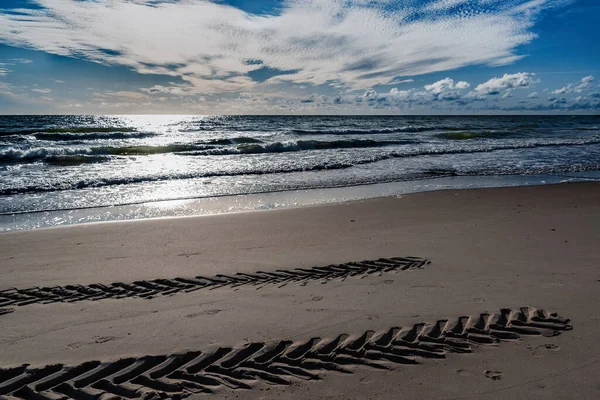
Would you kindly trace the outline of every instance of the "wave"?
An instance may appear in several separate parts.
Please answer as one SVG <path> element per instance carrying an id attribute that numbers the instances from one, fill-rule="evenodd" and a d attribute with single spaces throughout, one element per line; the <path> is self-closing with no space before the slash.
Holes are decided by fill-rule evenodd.
<path id="1" fill-rule="evenodd" d="M 46 162 L 54 157 L 61 157 L 66 163 L 66 157 L 93 156 L 134 156 L 151 155 L 206 150 L 214 148 L 213 146 L 204 146 L 180 144 L 172 144 L 174 145 L 156 146 L 137 146 L 115 147 L 95 147 L 79 148 L 47 147 L 24 149 L 14 148 L 10 148 L 0 151 L 0 162 L 5 163 L 18 163 L 42 161 Z"/>
<path id="2" fill-rule="evenodd" d="M 255 132 L 274 131 L 274 128 L 260 127 L 244 127 L 240 126 L 228 125 L 223 124 L 218 126 L 210 126 L 187 128 L 180 129 L 177 131 L 184 133 L 207 132 L 219 131 L 226 132 Z"/>
<path id="3" fill-rule="evenodd" d="M 403 133 L 403 132 L 412 133 L 445 129 L 438 127 L 422 127 L 409 126 L 405 127 L 391 128 L 367 129 L 296 129 L 290 130 L 291 133 L 302 135 L 321 135 L 334 134 L 332 135 L 341 134 L 349 135 L 366 134 L 380 134 Z"/>
<path id="4" fill-rule="evenodd" d="M 217 171 L 197 173 L 198 172 L 126 178 L 83 180 L 76 182 L 64 182 L 55 186 L 43 186 L 35 185 L 0 189 L 0 196 L 14 195 L 23 193 L 46 192 L 102 187 L 108 186 L 157 182 L 171 180 L 194 179 L 227 176 L 258 175 L 345 169 L 361 165 L 369 164 L 395 158 L 402 158 L 435 155 L 480 153 L 501 150 L 519 149 L 543 147 L 577 146 L 591 144 L 600 144 L 600 138 L 593 140 L 572 142 L 550 143 L 530 143 L 518 145 L 507 145 L 491 148 L 484 146 L 453 149 L 416 149 L 400 152 L 396 151 L 372 155 L 368 157 L 341 162 L 323 162 L 319 164 L 308 166 L 295 166 L 291 164 L 286 164 L 270 169 L 247 169 L 235 171 Z M 485 175 L 550 173 L 565 172 L 579 172 L 600 170 L 600 164 L 596 164 L 553 167 L 532 167 L 525 169 L 510 166 L 500 169 L 495 169 L 460 172 L 452 170 L 435 170 L 425 171 L 426 176 L 434 177 L 460 175 Z"/>
<path id="5" fill-rule="evenodd" d="M 501 130 L 473 130 L 451 129 L 446 129 L 446 131 L 434 134 L 433 136 L 440 139 L 455 140 L 467 140 L 480 138 L 489 139 L 526 139 L 528 131 L 524 131 L 519 128 L 504 128 Z"/>
<path id="6" fill-rule="evenodd" d="M 476 130 L 482 128 L 480 126 L 424 125 L 410 125 L 394 127 L 380 128 L 368 128 L 363 124 L 350 124 L 346 123 L 344 128 L 325 127 L 312 129 L 308 129 L 280 127 L 274 127 L 269 125 L 248 127 L 244 126 L 233 125 L 213 126 L 214 125 L 180 129 L 179 132 L 187 133 L 198 132 L 210 132 L 214 131 L 233 132 L 280 132 L 301 135 L 356 135 L 406 133 L 415 133 L 433 131 L 453 131 Z"/>
<path id="7" fill-rule="evenodd" d="M 110 157 L 100 156 L 74 155 L 72 156 L 51 156 L 44 159 L 44 162 L 51 165 L 60 166 L 75 166 L 85 164 L 89 164 L 106 162 L 110 161 Z"/>
<path id="8" fill-rule="evenodd" d="M 125 127 L 66 127 L 62 128 L 39 128 L 8 131 L 0 131 L 0 136 L 19 135 L 42 134 L 60 134 L 64 133 L 79 134 L 85 134 L 92 133 L 90 134 L 103 133 L 130 133 L 137 132 L 137 128 Z"/>
<path id="9" fill-rule="evenodd" d="M 319 141 L 310 140 L 284 143 L 278 142 L 263 144 L 258 140 L 250 138 L 235 138 L 233 139 L 220 139 L 197 144 L 175 144 L 160 146 L 135 146 L 113 147 L 68 148 L 52 147 L 47 148 L 19 149 L 11 148 L 0 151 L 0 162 L 7 163 L 17 163 L 41 161 L 46 161 L 49 157 L 60 156 L 100 155 L 109 156 L 141 156 L 173 153 L 179 155 L 199 156 L 204 155 L 229 155 L 292 152 L 296 151 L 353 148 L 361 148 L 393 145 L 410 144 L 415 142 L 406 140 L 392 141 L 357 140 Z M 216 147 L 216 145 L 229 145 L 230 147 Z M 230 146 L 238 144 L 236 148 Z"/>
<path id="10" fill-rule="evenodd" d="M 436 137 L 451 140 L 468 140 L 483 137 L 483 135 L 479 133 L 470 131 L 466 131 L 460 132 L 461 131 L 458 131 L 454 132 L 448 132 L 442 133 L 435 135 Z"/>
<path id="11" fill-rule="evenodd" d="M 261 140 L 249 137 L 236 137 L 234 138 L 218 139 L 210 140 L 204 143 L 211 145 L 225 145 L 246 144 L 251 144 L 264 143 Z"/>
<path id="12" fill-rule="evenodd" d="M 203 151 L 180 152 L 179 155 L 192 156 L 204 156 L 250 154 L 279 153 L 312 150 L 382 147 L 400 145 L 418 144 L 419 142 L 408 140 L 384 141 L 364 140 L 317 141 L 277 142 L 266 145 L 245 145 L 234 148 L 216 148 Z M 429 148 L 423 147 L 405 148 L 399 153 L 394 153 L 393 157 L 471 153 L 488 152 L 498 150 L 518 149 L 542 147 L 573 146 L 600 144 L 600 137 L 591 139 L 567 140 L 560 140 L 549 142 L 523 142 L 512 144 L 504 144 L 482 145 L 457 148 Z M 462 140 L 469 138 L 467 134 Z"/>
<path id="13" fill-rule="evenodd" d="M 138 156 L 151 155 L 175 153 L 179 153 L 212 149 L 214 146 L 180 144 L 170 144 L 172 145 L 156 146 L 137 146 L 115 147 L 104 147 L 93 149 L 94 154 L 105 154 L 119 156 Z"/>
<path id="14" fill-rule="evenodd" d="M 431 169 L 424 171 L 424 174 L 431 177 L 448 176 L 488 176 L 511 175 L 546 175 L 562 173 L 574 173 L 596 171 L 600 171 L 600 164 L 576 164 L 572 165 L 548 166 L 537 166 L 523 167 L 505 166 L 501 168 L 476 168 L 471 170 L 443 169 Z"/>
<path id="15" fill-rule="evenodd" d="M 358 139 L 327 141 L 305 140 L 265 144 L 251 143 L 227 147 L 217 147 L 213 145 L 201 144 L 175 144 L 160 146 L 91 147 L 87 148 L 64 148 L 58 147 L 25 149 L 13 148 L 4 149 L 0 151 L 0 162 L 5 164 L 35 162 L 47 162 L 54 157 L 60 157 L 63 162 L 68 163 L 68 156 L 76 157 L 81 156 L 141 156 L 165 154 L 173 154 L 183 156 L 221 156 L 228 155 L 278 153 L 319 150 L 326 150 L 399 146 L 412 144 L 416 146 L 402 148 L 400 151 L 388 152 L 375 156 L 379 158 L 408 157 L 431 155 L 455 154 L 489 152 L 499 150 L 519 149 L 543 147 L 578 146 L 600 144 L 600 136 L 587 139 L 560 140 L 539 142 L 534 141 L 505 144 L 486 144 L 482 142 L 476 146 L 472 145 L 457 148 L 418 146 L 418 142 L 407 140 L 378 141 L 367 139 Z"/>
<path id="16" fill-rule="evenodd" d="M 394 153 L 388 158 L 403 157 L 409 157 L 433 155 L 469 154 L 474 153 L 480 153 L 497 151 L 502 150 L 513 150 L 537 148 L 552 147 L 559 147 L 580 146 L 600 144 L 600 136 L 599 138 L 572 140 L 558 140 L 550 142 L 524 142 L 512 144 L 486 145 L 471 146 L 451 149 L 446 148 L 412 149 L 407 152 L 401 153 Z"/>
<path id="17" fill-rule="evenodd" d="M 39 140 L 52 141 L 68 141 L 85 140 L 108 139 L 133 139 L 146 138 L 156 136 L 156 133 L 144 132 L 101 132 L 79 133 L 66 132 L 62 133 L 54 133 L 42 132 L 33 134 L 34 137 Z"/>
<path id="18" fill-rule="evenodd" d="M 294 129 L 289 131 L 289 132 L 301 135 L 325 135 L 329 134 L 334 135 L 338 134 L 343 135 L 380 134 L 407 133 L 429 132 L 436 131 L 459 132 L 463 131 L 468 132 L 475 131 L 479 131 L 483 128 L 480 126 L 468 126 L 470 125 L 458 126 L 443 125 L 435 126 L 419 126 L 409 125 L 411 126 L 406 126 L 391 128 L 365 129 L 349 129 L 345 128 L 335 129 Z M 534 124 L 529 124 L 527 128 L 534 128 Z M 493 132 L 479 132 L 483 134 L 488 134 Z M 525 127 L 525 125 L 521 125 L 518 129 Z"/>
<path id="19" fill-rule="evenodd" d="M 164 175 L 129 178 L 100 179 L 90 180 L 83 180 L 76 182 L 64 182 L 59 185 L 53 186 L 47 186 L 31 185 L 14 188 L 4 188 L 0 189 L 0 196 L 6 196 L 27 193 L 50 192 L 69 190 L 76 190 L 109 186 L 157 182 L 172 180 L 207 178 L 223 176 L 262 175 L 281 173 L 304 172 L 326 170 L 331 170 L 349 168 L 355 165 L 355 163 L 347 162 L 349 163 L 326 163 L 304 167 L 294 167 L 292 166 L 270 170 L 252 169 L 237 171 L 219 171 L 200 173 L 187 173 Z"/>
<path id="20" fill-rule="evenodd" d="M 244 154 L 267 153 L 291 152 L 296 151 L 315 150 L 338 149 L 357 148 L 380 147 L 395 145 L 400 145 L 413 144 L 416 142 L 409 140 L 379 141 L 364 139 L 355 139 L 353 140 L 319 141 L 315 140 L 305 140 L 286 142 L 276 142 L 266 145 L 248 145 L 238 146 L 235 152 Z"/>
<path id="21" fill-rule="evenodd" d="M 357 163 L 327 163 L 303 168 L 291 167 L 274 170 L 248 170 L 232 172 L 218 172 L 195 174 L 186 174 L 168 175 L 148 177 L 84 180 L 73 183 L 64 183 L 59 186 L 49 186 L 45 187 L 33 186 L 26 186 L 18 188 L 12 188 L 0 189 L 0 196 L 8 196 L 29 193 L 37 193 L 96 188 L 110 186 L 150 183 L 173 180 L 209 178 L 224 176 L 263 175 L 272 174 L 344 169 L 376 161 L 377 160 L 363 160 Z M 386 181 L 413 180 L 454 176 L 483 176 L 506 175 L 539 175 L 595 171 L 600 171 L 600 164 L 580 164 L 572 165 L 531 167 L 523 168 L 510 166 L 500 169 L 475 169 L 467 171 L 461 171 L 454 169 L 431 169 L 408 174 L 396 175 L 379 180 L 375 180 L 362 183 L 376 183 Z"/>
<path id="22" fill-rule="evenodd" d="M 363 140 L 355 139 L 353 140 L 342 140 L 328 141 L 306 140 L 283 142 L 277 142 L 266 144 L 246 144 L 231 148 L 216 148 L 203 151 L 197 151 L 179 154 L 181 155 L 196 156 L 205 156 L 226 155 L 249 154 L 278 153 L 319 150 L 381 147 L 397 145 L 416 144 L 418 142 L 410 140 L 378 141 L 365 139 Z"/>
<path id="23" fill-rule="evenodd" d="M 70 149 L 64 148 L 37 148 L 27 149 L 9 148 L 4 150 L 0 151 L 0 162 L 5 163 L 17 163 L 38 161 L 55 157 L 78 156 L 89 155 L 93 154 L 91 149 L 84 149 L 74 148 Z"/>

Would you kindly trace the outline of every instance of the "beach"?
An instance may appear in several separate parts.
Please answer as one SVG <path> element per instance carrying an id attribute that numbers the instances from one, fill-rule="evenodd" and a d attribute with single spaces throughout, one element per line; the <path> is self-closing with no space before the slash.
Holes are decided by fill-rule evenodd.
<path id="1" fill-rule="evenodd" d="M 600 263 L 600 184 L 591 182 L 524 187 L 438 191 L 307 207 L 195 217 L 165 218 L 75 225 L 0 234 L 0 307 L 6 311 L 0 320 L 0 399 L 27 398 L 122 398 L 375 399 L 600 399 Z M 164 288 L 152 297 L 113 294 L 93 284 L 123 284 L 157 288 L 157 279 L 187 278 L 190 291 Z M 16 294 L 11 288 L 57 287 L 78 292 L 68 285 L 85 285 L 80 298 L 52 294 L 44 300 L 2 301 L 3 293 Z M 504 328 L 485 327 L 470 337 L 435 330 L 444 319 L 451 328 L 468 316 L 473 330 L 486 314 Z M 341 336 L 345 344 L 335 348 L 331 357 L 307 363 L 308 359 Z M 402 339 L 394 351 L 384 338 L 416 331 L 417 340 Z M 288 367 L 273 360 L 261 371 L 260 354 L 287 356 Z M 227 354 L 201 369 L 202 357 L 219 351 L 227 348 Z M 244 285 L 217 275 L 234 276 L 252 281 Z M 302 279 L 284 273 L 302 267 Z M 362 266 L 353 262 L 384 259 Z M 501 315 L 509 316 L 509 324 L 502 324 Z M 337 265 L 328 270 L 310 268 Z M 429 337 L 419 338 L 421 327 Z M 355 275 L 343 271 L 354 267 Z M 198 276 L 210 279 L 193 281 Z"/>

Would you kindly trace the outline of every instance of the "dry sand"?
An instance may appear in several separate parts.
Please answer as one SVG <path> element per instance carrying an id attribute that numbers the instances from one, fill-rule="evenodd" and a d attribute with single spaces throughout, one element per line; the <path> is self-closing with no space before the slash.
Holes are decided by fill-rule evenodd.
<path id="1" fill-rule="evenodd" d="M 234 283 L 150 299 L 130 298 L 12 305 L 14 311 L 0 316 L 0 369 L 29 364 L 31 369 L 58 364 L 73 366 L 93 360 L 110 364 L 86 364 L 73 370 L 58 366 L 52 371 L 6 369 L 0 373 L 0 398 L 61 398 L 61 392 L 80 398 L 110 398 L 104 390 L 141 397 L 142 389 L 171 393 L 168 398 L 191 392 L 193 384 L 182 375 L 203 357 L 191 351 L 209 353 L 221 347 L 243 348 L 249 343 L 260 343 L 232 353 L 198 374 L 214 395 L 197 394 L 191 398 L 311 399 L 600 399 L 600 184 L 582 183 L 534 187 L 435 192 L 316 207 L 201 217 L 94 224 L 0 234 L 0 289 L 46 286 L 141 281 L 137 288 L 153 279 L 288 270 L 386 257 L 416 256 L 432 261 L 425 267 L 323 281 L 314 270 L 304 282 L 276 283 L 235 287 Z M 450 328 L 462 317 L 496 312 L 505 307 L 517 311 L 524 306 L 545 309 L 571 319 L 572 331 L 564 321 L 546 322 L 525 321 L 528 329 L 510 323 L 506 330 L 520 339 L 477 345 L 472 340 L 448 339 L 437 351 L 424 337 L 368 350 L 357 340 L 368 330 L 367 343 L 386 343 L 379 335 L 394 327 L 405 327 L 396 338 L 411 332 L 415 323 L 428 322 L 425 332 L 435 338 L 435 321 L 448 318 Z M 352 374 L 329 371 L 307 363 L 310 358 L 299 344 L 319 336 L 324 344 L 345 333 L 351 336 L 331 354 L 338 356 L 331 365 L 349 369 Z M 260 374 L 248 366 L 258 366 L 263 343 L 277 343 L 289 339 L 288 366 L 271 362 Z M 227 375 L 252 385 L 252 390 L 233 390 L 209 380 L 211 371 L 225 384 Z M 145 362 L 158 364 L 153 370 L 119 378 L 119 374 Z M 365 365 L 346 365 L 348 360 L 389 366 L 384 370 Z M 185 354 L 185 358 L 151 359 L 143 356 Z M 290 386 L 265 383 L 279 379 L 290 380 Z M 469 346 L 472 352 L 458 354 L 456 346 Z M 495 339 L 488 331 L 471 339 Z M 385 362 L 373 360 L 383 354 L 389 358 Z M 134 359 L 117 364 L 111 362 L 130 357 Z M 17 390 L 27 382 L 31 391 Z M 322 380 L 307 379 L 317 374 Z M 560 335 L 550 336 L 555 328 Z"/>

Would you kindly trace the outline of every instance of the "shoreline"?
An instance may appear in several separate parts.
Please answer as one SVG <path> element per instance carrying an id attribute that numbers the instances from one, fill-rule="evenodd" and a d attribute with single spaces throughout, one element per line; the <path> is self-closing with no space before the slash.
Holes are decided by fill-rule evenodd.
<path id="1" fill-rule="evenodd" d="M 95 206 L 54 210 L 27 211 L 0 214 L 0 234 L 15 231 L 40 229 L 91 223 L 203 216 L 267 210 L 307 207 L 405 195 L 415 193 L 443 190 L 512 187 L 522 187 L 538 185 L 558 184 L 568 182 L 584 182 L 600 180 L 600 171 L 582 172 L 542 175 L 450 176 L 402 181 L 398 181 L 317 188 L 284 190 L 254 193 L 228 194 L 206 197 L 194 197 L 117 205 Z"/>
<path id="2" fill-rule="evenodd" d="M 241 264 L 249 268 L 248 273 L 261 266 L 258 260 L 266 261 L 265 267 L 274 266 L 289 258 L 281 252 L 284 247 L 300 258 L 288 264 L 292 267 L 307 267 L 323 263 L 342 263 L 356 259 L 398 255 L 388 249 L 382 255 L 373 250 L 366 252 L 356 249 L 349 252 L 344 243 L 338 243 L 339 248 L 332 254 L 326 245 L 313 255 L 304 254 L 284 239 L 287 235 L 305 239 L 298 226 L 311 231 L 318 228 L 323 231 L 318 237 L 337 235 L 350 227 L 358 229 L 353 223 L 367 217 L 368 232 L 356 231 L 358 238 L 370 234 L 374 237 L 381 236 L 380 228 L 373 224 L 391 224 L 386 217 L 408 219 L 413 226 L 422 229 L 419 216 L 436 230 L 436 214 L 431 215 L 425 208 L 428 203 L 445 219 L 457 219 L 451 206 L 459 196 L 471 199 L 463 207 L 463 211 L 470 214 L 477 211 L 476 216 L 487 221 L 486 204 L 479 205 L 474 199 L 485 198 L 488 203 L 496 204 L 495 195 L 511 204 L 516 202 L 507 196 L 511 193 L 531 194 L 532 202 L 539 202 L 540 192 L 560 193 L 562 201 L 569 203 L 571 191 L 596 193 L 600 182 L 588 182 L 519 186 L 421 191 L 404 195 L 379 197 L 305 206 L 259 210 L 264 212 L 244 211 L 213 214 L 95 222 L 0 233 L 3 240 L 0 244 L 0 255 L 15 253 L 12 257 L 2 257 L 5 267 L 12 271 L 21 268 L 31 268 L 53 284 L 76 283 L 68 280 L 69 274 L 85 279 L 79 283 L 95 283 L 94 278 L 99 277 L 106 282 L 112 270 L 116 277 L 131 276 L 130 280 L 169 277 L 169 273 L 184 276 L 193 271 L 195 259 L 203 256 L 206 252 L 198 252 L 198 245 L 210 254 L 212 265 L 206 266 L 208 273 L 233 272 L 235 263 L 241 261 L 238 253 L 226 254 L 222 250 L 225 242 L 246 243 L 248 249 L 259 250 L 260 258 L 243 260 Z M 58 267 L 59 260 L 67 261 L 59 274 L 52 270 L 44 271 L 40 266 Z M 0 288 L 24 286 L 17 282 L 11 283 L 10 273 Z M 277 249 L 278 256 L 270 260 L 263 248 Z M 42 263 L 45 252 L 49 252 L 59 258 Z M 156 264 L 159 259 L 169 265 L 170 272 L 163 270 Z M 158 246 L 150 252 L 155 258 L 148 254 L 148 243 L 154 243 Z M 38 278 L 25 279 L 34 286 L 39 284 Z M 258 230 L 264 237 L 255 239 L 253 230 Z M 119 272 L 123 260 L 127 261 L 126 268 Z M 30 265 L 23 264 L 23 260 L 36 260 Z M 93 270 L 88 270 L 89 261 L 94 264 Z M 521 212 L 514 203 L 511 209 Z M 341 248 L 349 256 L 341 256 Z M 25 278 L 26 274 L 18 273 L 19 278 Z M 419 252 L 408 252 L 412 255 L 419 256 Z M 141 276 L 130 275 L 132 271 Z M 382 248 L 375 244 L 374 249 Z M 107 250 L 115 254 L 106 254 Z"/>

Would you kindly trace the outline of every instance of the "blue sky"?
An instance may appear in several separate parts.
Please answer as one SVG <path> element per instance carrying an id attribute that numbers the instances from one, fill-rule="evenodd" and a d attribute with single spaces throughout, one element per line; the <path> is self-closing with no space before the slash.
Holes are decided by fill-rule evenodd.
<path id="1" fill-rule="evenodd" d="M 292 113 L 323 114 L 585 113 L 596 114 L 600 111 L 600 52 L 598 48 L 600 4 L 595 0 L 174 0 L 3 0 L 0 4 L 0 114 L 65 113 L 288 114 Z"/>

